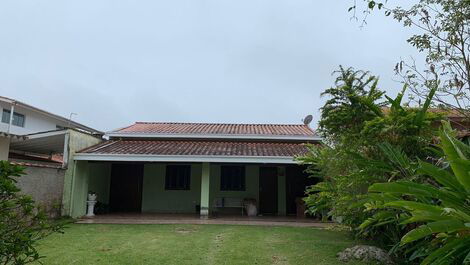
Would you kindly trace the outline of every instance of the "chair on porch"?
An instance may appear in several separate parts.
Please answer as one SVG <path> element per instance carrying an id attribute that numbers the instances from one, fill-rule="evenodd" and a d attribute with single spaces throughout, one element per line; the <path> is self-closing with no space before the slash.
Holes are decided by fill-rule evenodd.
<path id="1" fill-rule="evenodd" d="M 222 208 L 240 208 L 242 216 L 244 215 L 244 209 L 245 207 L 243 198 L 229 197 L 222 197 L 218 198 L 215 198 L 213 203 L 214 213 L 217 214 L 218 210 Z"/>

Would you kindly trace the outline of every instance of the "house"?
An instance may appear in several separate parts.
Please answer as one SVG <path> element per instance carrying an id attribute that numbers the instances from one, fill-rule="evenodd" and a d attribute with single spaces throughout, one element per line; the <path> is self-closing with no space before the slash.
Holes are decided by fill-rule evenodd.
<path id="1" fill-rule="evenodd" d="M 32 196 L 34 200 L 49 211 L 54 211 L 54 215 L 60 215 L 64 188 L 67 184 L 65 180 L 71 176 L 74 162 L 72 158 L 75 152 L 82 149 L 101 142 L 103 133 L 97 130 L 60 116 L 16 100 L 0 96 L 0 109 L 2 115 L 0 123 L 0 160 L 8 160 L 14 164 L 24 166 L 26 175 L 18 179 L 18 185 L 23 192 Z"/>
<path id="2" fill-rule="evenodd" d="M 317 144 L 321 140 L 308 125 L 264 124 L 226 124 L 192 123 L 138 122 L 130 126 L 107 133 L 108 140 L 82 150 L 75 154 L 74 172 L 70 189 L 64 191 L 64 198 L 67 197 L 66 214 L 76 217 L 85 216 L 87 195 L 89 191 L 95 192 L 100 203 L 108 205 L 111 212 L 164 213 L 198 213 L 204 219 L 210 214 L 224 211 L 241 214 L 239 206 L 245 198 L 255 202 L 259 213 L 265 215 L 287 215 L 296 213 L 296 198 L 304 196 L 305 187 L 313 181 L 305 175 L 303 167 L 296 164 L 294 157 L 307 153 L 306 143 Z"/>

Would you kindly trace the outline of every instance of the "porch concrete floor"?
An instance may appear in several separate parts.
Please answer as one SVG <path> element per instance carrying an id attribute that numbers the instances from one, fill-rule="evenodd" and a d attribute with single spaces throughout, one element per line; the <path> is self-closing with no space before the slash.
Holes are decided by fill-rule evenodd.
<path id="1" fill-rule="evenodd" d="M 149 213 L 135 214 L 126 213 L 124 214 L 111 214 L 99 215 L 89 218 L 81 218 L 75 223 L 84 224 L 210 224 L 245 225 L 272 226 L 310 227 L 318 227 L 323 228 L 331 226 L 333 223 L 325 223 L 306 218 L 300 218 L 288 216 L 261 216 L 253 217 L 229 215 L 221 215 L 207 219 L 201 219 L 199 215 L 193 214 L 153 214 Z"/>

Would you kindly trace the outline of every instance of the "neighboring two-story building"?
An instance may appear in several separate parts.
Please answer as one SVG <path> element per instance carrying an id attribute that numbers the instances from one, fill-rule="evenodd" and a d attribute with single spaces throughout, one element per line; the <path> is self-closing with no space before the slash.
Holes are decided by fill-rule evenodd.
<path id="1" fill-rule="evenodd" d="M 12 99 L 0 96 L 0 109 L 1 113 L 0 128 L 0 160 L 8 160 L 15 164 L 25 166 L 27 175 L 18 179 L 18 184 L 24 193 L 30 194 L 36 201 L 52 211 L 53 207 L 56 214 L 60 214 L 64 187 L 67 176 L 71 176 L 74 162 L 72 158 L 76 151 L 101 142 L 103 134 L 97 130 L 22 102 Z"/>
<path id="2" fill-rule="evenodd" d="M 2 113 L 0 125 L 0 132 L 18 135 L 26 135 L 41 132 L 58 130 L 66 128 L 72 128 L 94 134 L 102 132 L 58 115 L 57 115 L 16 100 L 0 96 L 0 106 Z"/>

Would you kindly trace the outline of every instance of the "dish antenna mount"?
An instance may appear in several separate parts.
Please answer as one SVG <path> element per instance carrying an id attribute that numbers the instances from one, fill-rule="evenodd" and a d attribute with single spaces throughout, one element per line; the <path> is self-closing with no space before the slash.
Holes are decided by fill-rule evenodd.
<path id="1" fill-rule="evenodd" d="M 308 115 L 303 119 L 303 123 L 306 125 L 309 125 L 312 121 L 313 120 L 313 116 L 312 115 Z"/>

